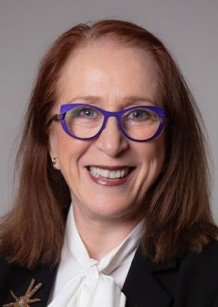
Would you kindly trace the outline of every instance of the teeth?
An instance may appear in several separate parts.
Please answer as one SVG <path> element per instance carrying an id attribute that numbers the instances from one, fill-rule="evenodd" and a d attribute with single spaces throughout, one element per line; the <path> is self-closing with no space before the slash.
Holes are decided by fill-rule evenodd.
<path id="1" fill-rule="evenodd" d="M 116 179 L 125 177 L 129 172 L 130 170 L 130 168 L 121 169 L 117 170 L 111 170 L 98 168 L 98 167 L 91 166 L 90 165 L 89 170 L 93 176 L 98 177 L 102 177 L 112 179 Z"/>

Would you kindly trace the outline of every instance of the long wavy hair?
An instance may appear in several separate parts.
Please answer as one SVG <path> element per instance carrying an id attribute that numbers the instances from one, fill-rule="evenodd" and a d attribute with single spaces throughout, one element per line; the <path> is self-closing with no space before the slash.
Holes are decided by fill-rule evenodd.
<path id="1" fill-rule="evenodd" d="M 75 51 L 90 43 L 101 39 L 112 40 L 118 44 L 141 49 L 150 54 L 158 66 L 159 76 L 158 96 L 167 114 L 168 122 L 166 129 L 166 158 L 162 172 L 146 195 L 143 214 L 146 221 L 146 228 L 142 242 L 145 251 L 152 261 L 158 262 L 170 258 L 180 257 L 190 251 L 200 252 L 204 246 L 213 238 L 217 238 L 218 230 L 212 219 L 209 200 L 209 177 L 207 157 L 205 150 L 205 143 L 202 126 L 202 118 L 192 95 L 178 68 L 167 49 L 159 39 L 143 28 L 130 22 L 117 20 L 103 20 L 91 25 L 80 24 L 67 31 L 56 40 L 42 60 L 26 114 L 24 127 L 16 162 L 16 167 L 18 174 L 18 188 L 13 209 L 6 215 L 2 219 L 0 227 L 0 254 L 4 255 L 10 262 L 17 262 L 30 268 L 39 265 L 55 265 L 59 262 L 64 234 L 66 213 L 71 202 L 69 189 L 61 173 L 53 168 L 48 150 L 48 141 L 49 131 L 48 122 L 57 99 L 58 82 L 63 68 L 69 57 Z"/>

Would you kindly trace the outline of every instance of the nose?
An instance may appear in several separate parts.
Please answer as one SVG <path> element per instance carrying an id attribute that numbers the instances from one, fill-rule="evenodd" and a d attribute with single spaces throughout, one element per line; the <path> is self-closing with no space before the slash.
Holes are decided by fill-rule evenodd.
<path id="1" fill-rule="evenodd" d="M 109 117 L 107 121 L 106 125 L 100 136 L 96 139 L 96 145 L 98 149 L 104 152 L 108 155 L 114 157 L 118 155 L 127 149 L 129 145 L 129 142 L 122 133 L 119 128 L 117 123 L 117 119 L 113 117 Z"/>

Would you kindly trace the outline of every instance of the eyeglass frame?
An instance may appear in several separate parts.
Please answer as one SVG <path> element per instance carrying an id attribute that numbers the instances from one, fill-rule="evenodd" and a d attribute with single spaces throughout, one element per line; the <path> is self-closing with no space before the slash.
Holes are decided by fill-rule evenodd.
<path id="1" fill-rule="evenodd" d="M 60 106 L 60 113 L 53 115 L 49 122 L 55 121 L 57 122 L 61 122 L 62 127 L 65 133 L 74 138 L 80 140 L 88 141 L 98 137 L 106 127 L 107 121 L 109 117 L 114 117 L 117 119 L 118 127 L 119 129 L 126 138 L 132 141 L 139 142 L 147 142 L 152 140 L 159 136 L 162 131 L 164 127 L 166 118 L 165 111 L 163 108 L 155 106 L 150 106 L 140 105 L 131 107 L 118 111 L 107 111 L 100 108 L 96 106 L 88 104 L 79 103 L 71 104 L 64 104 Z M 127 134 L 123 126 L 122 122 L 122 118 L 123 114 L 124 114 L 138 108 L 147 109 L 153 111 L 159 116 L 160 122 L 156 132 L 150 138 L 143 140 L 138 140 L 131 137 Z M 66 113 L 72 109 L 77 107 L 85 107 L 92 108 L 96 110 L 102 114 L 104 118 L 102 125 L 99 131 L 92 137 L 86 138 L 79 137 L 71 133 L 67 126 L 65 119 Z"/>

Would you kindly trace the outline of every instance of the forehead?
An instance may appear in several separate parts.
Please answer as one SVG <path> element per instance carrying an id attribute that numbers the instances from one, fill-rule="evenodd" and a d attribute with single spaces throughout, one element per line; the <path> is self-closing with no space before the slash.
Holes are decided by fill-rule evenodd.
<path id="1" fill-rule="evenodd" d="M 158 75 L 158 68 L 156 63 L 153 59 L 151 55 L 147 52 L 138 48 L 122 45 L 112 42 L 105 41 L 103 42 L 97 42 L 89 44 L 82 48 L 80 48 L 73 52 L 63 67 L 60 76 L 58 87 L 58 95 L 61 100 L 70 103 L 71 97 L 83 95 L 107 96 L 116 98 L 123 95 L 140 95 L 145 94 L 153 98 L 157 91 Z"/>

